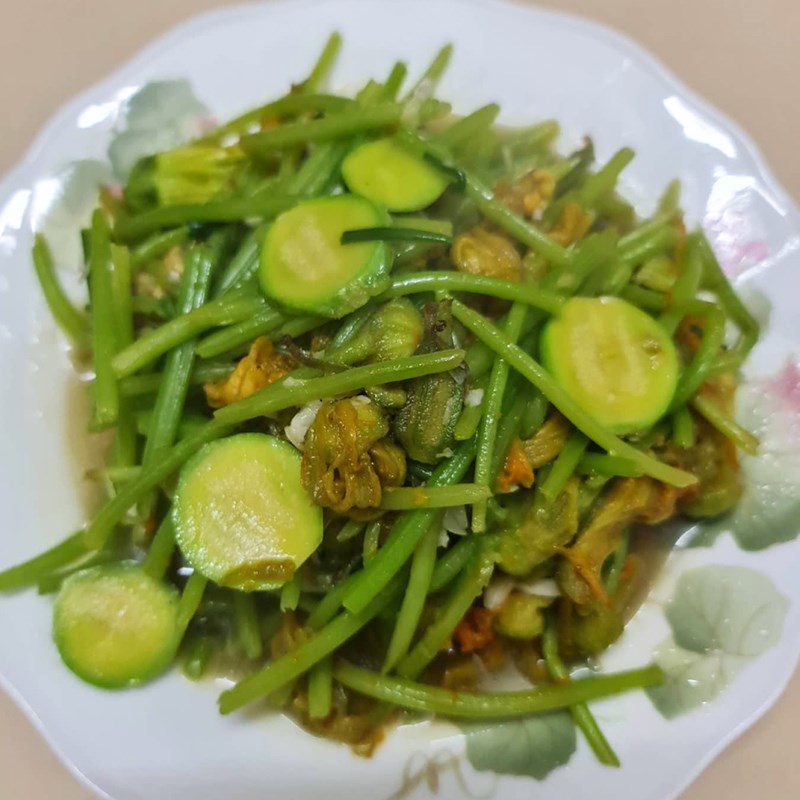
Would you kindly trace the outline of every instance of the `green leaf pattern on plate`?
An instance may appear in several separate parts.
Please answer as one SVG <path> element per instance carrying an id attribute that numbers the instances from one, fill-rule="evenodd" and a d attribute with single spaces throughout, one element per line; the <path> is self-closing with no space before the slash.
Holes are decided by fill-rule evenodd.
<path id="1" fill-rule="evenodd" d="M 168 80 L 148 83 L 132 95 L 127 101 L 123 114 L 123 126 L 113 137 L 108 150 L 108 155 L 115 176 L 121 181 L 125 180 L 136 161 L 140 158 L 181 144 L 190 139 L 201 135 L 209 119 L 208 110 L 194 95 L 187 80 Z"/>
<path id="2" fill-rule="evenodd" d="M 743 420 L 761 439 L 759 456 L 744 459 L 742 465 L 745 478 L 745 492 L 730 521 L 731 529 L 741 547 L 748 550 L 762 549 L 770 545 L 795 539 L 800 531 L 800 368 L 792 358 L 775 376 L 745 384 L 740 401 L 743 414 Z"/>
<path id="3" fill-rule="evenodd" d="M 558 767 L 567 763 L 576 749 L 576 730 L 568 712 L 559 711 L 512 721 L 466 724 L 461 726 L 466 736 L 466 756 L 473 768 L 479 771 L 491 771 L 496 773 L 521 776 L 528 776 L 541 780 Z"/>
<path id="4" fill-rule="evenodd" d="M 674 597 L 664 610 L 673 635 L 658 647 L 654 658 L 666 673 L 666 682 L 661 686 L 647 690 L 652 702 L 665 717 L 670 718 L 689 711 L 714 699 L 750 661 L 763 653 L 779 640 L 788 603 L 767 577 L 753 570 L 736 566 L 703 566 L 689 571 L 679 578 Z"/>
<path id="5" fill-rule="evenodd" d="M 730 531 L 739 545 L 746 550 L 760 550 L 775 544 L 794 540 L 800 532 L 800 366 L 791 358 L 782 369 L 773 376 L 746 381 L 739 389 L 739 405 L 741 423 L 761 439 L 758 456 L 742 458 L 743 495 L 737 507 L 724 519 L 704 524 L 690 542 L 691 546 L 709 546 L 723 532 Z"/>
<path id="6" fill-rule="evenodd" d="M 85 159 L 72 162 L 54 176 L 38 182 L 35 188 L 34 216 L 33 227 L 45 235 L 59 267 L 67 266 L 77 270 L 83 263 L 80 235 L 81 228 L 88 226 L 92 211 L 96 206 L 99 187 L 112 181 L 111 170 L 107 164 L 98 160 Z"/>
<path id="7" fill-rule="evenodd" d="M 123 181 L 138 158 L 166 148 L 173 147 L 203 133 L 210 121 L 208 110 L 194 95 L 188 82 L 182 79 L 148 83 L 133 93 L 125 102 L 120 115 L 122 122 L 113 134 L 108 149 L 109 164 L 96 158 L 72 161 L 56 174 L 38 182 L 35 188 L 33 227 L 45 235 L 59 267 L 69 267 L 77 271 L 84 263 L 80 239 L 80 230 L 88 226 L 92 210 L 96 207 L 99 187 L 113 184 L 115 179 Z"/>

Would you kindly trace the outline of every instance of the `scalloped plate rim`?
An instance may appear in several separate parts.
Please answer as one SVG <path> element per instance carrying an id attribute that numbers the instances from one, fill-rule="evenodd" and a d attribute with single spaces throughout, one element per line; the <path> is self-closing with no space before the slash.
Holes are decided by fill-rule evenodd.
<path id="1" fill-rule="evenodd" d="M 500 6 L 514 13 L 543 17 L 592 33 L 628 56 L 639 67 L 644 69 L 683 100 L 688 100 L 701 117 L 732 136 L 740 148 L 738 159 L 749 163 L 749 167 L 780 203 L 786 215 L 792 218 L 794 228 L 800 231 L 800 208 L 772 171 L 764 155 L 749 134 L 741 125 L 688 86 L 659 59 L 631 38 L 604 24 L 576 14 L 541 7 L 534 3 L 522 3 L 515 0 L 459 0 L 459 2 L 487 8 Z M 287 6 L 313 8 L 336 0 L 263 0 L 259 2 L 241 3 L 196 14 L 175 25 L 140 48 L 121 65 L 62 104 L 40 128 L 21 158 L 0 179 L 0 195 L 10 195 L 20 183 L 25 183 L 25 176 L 67 119 L 78 110 L 94 102 L 94 98 L 126 83 L 127 75 L 139 69 L 153 56 L 170 47 L 172 43 L 194 32 L 211 26 L 219 20 L 245 16 L 257 8 Z M 793 647 L 792 668 L 784 671 L 765 700 L 715 745 L 704 752 L 674 791 L 664 796 L 663 800 L 676 800 L 716 757 L 771 709 L 785 690 L 800 662 L 800 640 Z M 87 778 L 63 751 L 25 699 L 0 671 L 0 686 L 25 715 L 66 769 L 89 790 L 104 800 L 115 799 Z"/>

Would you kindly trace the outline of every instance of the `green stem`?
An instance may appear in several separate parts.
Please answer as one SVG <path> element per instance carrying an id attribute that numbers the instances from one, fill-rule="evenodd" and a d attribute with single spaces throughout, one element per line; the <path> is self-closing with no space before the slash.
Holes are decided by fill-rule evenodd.
<path id="1" fill-rule="evenodd" d="M 501 358 L 495 358 L 483 402 L 483 412 L 478 430 L 474 482 L 491 490 L 493 483 L 492 469 L 498 426 L 510 368 L 507 362 Z M 516 342 L 520 335 L 526 318 L 527 310 L 521 303 L 515 303 L 508 314 L 504 327 L 505 334 L 510 341 Z M 472 531 L 479 533 L 486 531 L 486 498 L 472 506 Z"/>
<path id="2" fill-rule="evenodd" d="M 557 267 L 566 267 L 570 260 L 570 253 L 551 239 L 548 235 L 513 212 L 501 201 L 495 197 L 491 189 L 475 176 L 453 163 L 446 150 L 429 141 L 426 141 L 408 130 L 402 130 L 398 136 L 400 141 L 415 150 L 430 153 L 434 158 L 463 176 L 465 183 L 465 193 L 484 217 L 493 222 L 516 239 Z"/>
<path id="3" fill-rule="evenodd" d="M 359 330 L 375 311 L 375 305 L 372 303 L 367 303 L 359 309 L 346 316 L 342 321 L 333 337 L 325 348 L 326 358 L 336 360 L 336 353 L 353 339 Z"/>
<path id="4" fill-rule="evenodd" d="M 339 648 L 393 601 L 401 586 L 399 576 L 392 585 L 364 611 L 355 614 L 344 612 L 333 619 L 295 649 L 273 660 L 260 670 L 239 681 L 234 687 L 222 693 L 219 699 L 219 706 L 221 714 L 228 714 L 256 700 L 269 695 L 300 676 Z"/>
<path id="5" fill-rule="evenodd" d="M 388 488 L 384 490 L 380 506 L 382 510 L 402 511 L 422 509 L 434 509 L 465 505 L 487 500 L 492 494 L 491 490 L 486 486 L 469 483 L 464 483 L 443 487 L 410 487 Z"/>
<path id="6" fill-rule="evenodd" d="M 365 527 L 366 523 L 362 521 L 353 519 L 349 519 L 342 527 L 336 536 L 336 541 L 342 543 L 350 540 L 361 534 Z"/>
<path id="7" fill-rule="evenodd" d="M 433 508 L 403 513 L 394 524 L 388 537 L 369 564 L 360 572 L 355 575 L 344 596 L 344 607 L 353 612 L 362 612 L 381 594 L 392 579 L 399 573 L 414 551 L 419 541 L 439 517 L 441 512 Z M 462 478 L 474 459 L 474 442 L 463 442 L 453 456 L 439 465 L 427 483 L 429 488 L 454 484 Z"/>
<path id="8" fill-rule="evenodd" d="M 280 607 L 281 611 L 293 611 L 297 609 L 299 604 L 301 593 L 299 579 L 299 574 L 296 572 L 292 579 L 283 585 L 280 594 Z"/>
<path id="9" fill-rule="evenodd" d="M 362 560 L 365 567 L 372 561 L 377 553 L 379 545 L 379 538 L 381 530 L 381 524 L 379 520 L 370 524 L 365 531 L 363 542 L 362 556 Z"/>
<path id="10" fill-rule="evenodd" d="M 323 719 L 330 715 L 332 704 L 332 659 L 328 657 L 322 660 L 310 670 L 308 680 L 308 714 L 311 719 Z"/>
<path id="11" fill-rule="evenodd" d="M 318 630 L 328 623 L 336 614 L 342 604 L 342 601 L 347 591 L 353 582 L 355 575 L 350 575 L 327 592 L 308 617 L 307 622 L 307 626 L 314 630 Z"/>
<path id="12" fill-rule="evenodd" d="M 735 445 L 750 455 L 756 455 L 759 447 L 759 439 L 726 415 L 717 404 L 702 395 L 696 395 L 690 402 L 691 406 L 710 424 L 721 433 L 731 440 Z"/>
<path id="13" fill-rule="evenodd" d="M 114 229 L 115 238 L 124 241 L 135 241 L 164 228 L 170 228 L 196 222 L 233 222 L 256 218 L 272 217 L 294 205 L 297 197 L 271 192 L 249 197 L 235 197 L 227 199 L 215 200 L 204 203 L 166 205 L 118 220 Z"/>
<path id="14" fill-rule="evenodd" d="M 130 254 L 126 247 L 115 245 L 110 245 L 112 298 L 116 323 L 116 351 L 129 345 L 134 340 L 134 326 L 132 302 L 132 280 Z M 129 401 L 122 398 L 120 391 L 119 409 L 113 449 L 110 461 L 113 466 L 120 468 L 130 468 L 137 462 L 137 438 L 136 421 Z"/>
<path id="15" fill-rule="evenodd" d="M 386 673 L 392 670 L 395 666 L 407 653 L 419 624 L 428 592 L 436 560 L 436 554 L 440 532 L 438 525 L 432 525 L 417 546 L 412 559 L 408 582 L 401 607 L 398 613 L 381 672 Z"/>
<path id="16" fill-rule="evenodd" d="M 116 423 L 119 411 L 119 392 L 112 362 L 117 346 L 117 338 L 113 290 L 111 272 L 110 235 L 103 211 L 97 209 L 92 216 L 89 267 L 89 292 L 92 312 L 91 317 L 93 364 L 95 375 L 93 396 L 94 404 L 93 428 L 108 427 Z"/>
<path id="17" fill-rule="evenodd" d="M 722 311 L 717 305 L 706 303 L 706 323 L 700 343 L 691 361 L 684 369 L 680 377 L 670 405 L 670 411 L 674 411 L 684 405 L 694 395 L 707 376 L 709 371 L 713 366 L 724 342 L 725 330 L 725 317 Z"/>
<path id="18" fill-rule="evenodd" d="M 274 341 L 285 336 L 291 339 L 297 338 L 312 330 L 324 324 L 328 320 L 315 316 L 310 315 L 290 318 L 279 327 L 272 337 Z"/>
<path id="19" fill-rule="evenodd" d="M 167 354 L 162 375 L 163 379 L 159 387 L 148 428 L 142 460 L 142 465 L 145 469 L 162 456 L 163 452 L 173 444 L 177 436 L 184 408 L 195 357 L 193 340 L 187 340 L 172 349 Z M 179 319 L 185 319 L 188 315 L 201 309 L 208 294 L 216 261 L 214 253 L 207 246 L 196 246 L 187 253 L 178 297 Z M 149 504 L 146 499 L 140 508 L 144 515 L 149 515 L 155 498 L 151 495 Z"/>
<path id="20" fill-rule="evenodd" d="M 104 477 L 116 484 L 128 482 L 139 476 L 142 466 L 138 465 L 124 467 L 110 466 L 101 473 Z M 205 416 L 194 413 L 187 413 L 179 422 L 177 438 L 184 438 L 192 433 L 208 420 Z M 137 433 L 145 437 L 149 436 L 153 414 L 153 408 L 151 407 L 135 412 L 134 417 Z"/>
<path id="21" fill-rule="evenodd" d="M 743 303 L 731 285 L 715 256 L 705 236 L 700 232 L 699 237 L 699 247 L 704 266 L 704 282 L 717 296 L 727 316 L 733 320 L 740 330 L 740 338 L 734 348 L 738 355 L 743 359 L 756 343 L 759 335 L 759 324 Z"/>
<path id="22" fill-rule="evenodd" d="M 624 238 L 620 240 L 620 250 L 622 262 L 631 267 L 637 266 L 648 259 L 661 254 L 675 244 L 676 234 L 673 228 L 667 225 L 655 228 L 647 235 L 625 245 L 623 244 Z"/>
<path id="23" fill-rule="evenodd" d="M 258 268 L 260 249 L 260 244 L 262 240 L 264 231 L 260 228 L 256 228 L 246 235 L 228 264 L 217 280 L 214 288 L 213 297 L 219 297 L 253 277 Z"/>
<path id="24" fill-rule="evenodd" d="M 433 622 L 427 628 L 414 648 L 398 665 L 397 672 L 407 678 L 416 678 L 424 670 L 446 643 L 477 597 L 487 585 L 493 573 L 495 559 L 490 547 L 484 546 L 478 553 L 473 566 L 463 573 L 459 582 Z"/>
<path id="25" fill-rule="evenodd" d="M 135 464 L 131 464 L 127 466 L 113 464 L 102 470 L 93 471 L 88 474 L 94 479 L 102 479 L 103 477 L 115 484 L 125 483 L 137 477 L 141 471 L 141 466 Z M 137 433 L 141 422 L 141 412 L 135 415 L 134 420 L 137 426 Z"/>
<path id="26" fill-rule="evenodd" d="M 502 414 L 498 426 L 490 476 L 490 485 L 494 485 L 502 472 L 508 451 L 515 436 L 519 435 L 524 410 L 527 402 L 523 394 L 518 394 L 513 400 L 510 407 Z"/>
<path id="27" fill-rule="evenodd" d="M 397 61 L 393 66 L 388 76 L 383 88 L 384 99 L 391 101 L 395 100 L 404 81 L 407 75 L 407 67 L 405 63 Z"/>
<path id="28" fill-rule="evenodd" d="M 338 31 L 334 31 L 328 38 L 311 72 L 308 77 L 301 85 L 300 90 L 303 94 L 307 95 L 316 91 L 323 83 L 329 74 L 332 67 L 341 49 L 342 43 L 342 39 L 341 35 Z"/>
<path id="29" fill-rule="evenodd" d="M 173 348 L 190 340 L 210 328 L 234 323 L 247 319 L 265 310 L 265 300 L 248 292 L 243 290 L 219 298 L 180 315 L 143 335 L 132 344 L 118 353 L 112 360 L 114 372 L 119 379 L 133 374 L 153 362 Z"/>
<path id="30" fill-rule="evenodd" d="M 545 119 L 537 123 L 501 132 L 501 144 L 507 148 L 515 149 L 521 148 L 524 154 L 528 154 L 548 147 L 556 139 L 560 132 L 560 125 L 558 121 L 553 119 Z M 555 170 L 554 170 L 554 177 L 558 178 Z"/>
<path id="31" fill-rule="evenodd" d="M 444 130 L 431 136 L 431 141 L 445 148 L 452 149 L 462 144 L 472 142 L 476 136 L 484 134 L 492 125 L 500 111 L 500 107 L 495 102 L 481 107 L 461 118 Z"/>
<path id="32" fill-rule="evenodd" d="M 734 348 L 720 353 L 712 365 L 708 367 L 706 375 L 709 378 L 728 372 L 736 373 L 739 369 L 743 361 L 746 356 Z"/>
<path id="33" fill-rule="evenodd" d="M 662 313 L 659 318 L 659 322 L 672 336 L 683 315 L 682 308 L 697 296 L 703 274 L 703 263 L 696 235 L 692 235 L 687 238 L 685 246 L 684 255 L 681 261 L 681 270 L 670 292 L 670 308 Z"/>
<path id="34" fill-rule="evenodd" d="M 415 99 L 431 97 L 437 81 L 439 80 L 446 69 L 452 56 L 453 48 L 453 44 L 447 44 L 440 49 L 436 54 L 434 58 L 405 97 L 403 102 L 408 103 Z"/>
<path id="35" fill-rule="evenodd" d="M 146 555 L 142 563 L 142 567 L 145 572 L 155 579 L 161 579 L 166 573 L 175 551 L 175 531 L 171 514 L 167 513 L 162 521 L 151 542 Z"/>
<path id="36" fill-rule="evenodd" d="M 595 293 L 617 295 L 627 286 L 636 267 L 645 261 L 655 256 L 663 254 L 675 244 L 676 234 L 672 228 L 665 227 L 658 230 L 639 244 L 621 252 L 620 258 L 612 267 L 608 274 L 604 276 L 602 270 L 583 284 L 582 292 L 588 294 Z"/>
<path id="37" fill-rule="evenodd" d="M 326 144 L 317 148 L 308 156 L 298 171 L 285 182 L 286 193 L 299 197 L 313 196 L 325 190 L 345 154 L 344 144 Z M 215 289 L 215 296 L 219 296 L 253 277 L 258 269 L 261 244 L 266 234 L 266 225 L 262 225 L 250 233 L 242 243 L 237 253 L 221 276 Z"/>
<path id="38" fill-rule="evenodd" d="M 539 488 L 543 496 L 552 504 L 557 498 L 570 478 L 574 473 L 583 455 L 588 443 L 587 437 L 578 432 L 573 432 L 555 460 L 545 479 Z"/>
<path id="39" fill-rule="evenodd" d="M 532 437 L 539 429 L 544 422 L 546 418 L 549 406 L 547 399 L 537 390 L 532 387 L 530 387 L 526 405 L 522 416 L 519 435 L 523 440 Z"/>
<path id="40" fill-rule="evenodd" d="M 474 537 L 465 537 L 460 540 L 437 560 L 430 583 L 429 593 L 434 593 L 440 591 L 454 579 L 475 556 L 478 549 L 481 545 L 481 539 Z"/>
<path id="41" fill-rule="evenodd" d="M 457 421 L 454 431 L 454 437 L 457 442 L 465 441 L 472 438 L 476 435 L 482 416 L 482 405 L 472 405 L 464 407 Z"/>
<path id="42" fill-rule="evenodd" d="M 138 397 L 156 393 L 163 379 L 163 374 L 159 372 L 132 375 L 119 381 L 120 393 L 122 397 Z M 217 381 L 228 376 L 233 368 L 232 364 L 228 362 L 195 365 L 190 378 L 190 385 L 195 386 L 211 381 Z"/>
<path id="43" fill-rule="evenodd" d="M 605 737 L 591 712 L 585 703 L 577 703 L 569 707 L 570 712 L 577 727 L 581 729 L 587 741 L 600 763 L 609 766 L 620 767 L 620 760 Z M 546 626 L 542 639 L 542 647 L 545 663 L 552 678 L 560 686 L 570 686 L 569 672 L 558 654 L 557 637 L 555 628 L 551 623 Z"/>
<path id="44" fill-rule="evenodd" d="M 593 208 L 599 200 L 613 190 L 622 171 L 631 161 L 635 154 L 631 148 L 623 147 L 612 156 L 607 163 L 594 174 L 587 177 L 583 185 L 578 192 L 579 200 L 586 208 Z"/>
<path id="45" fill-rule="evenodd" d="M 251 109 L 217 128 L 207 136 L 200 139 L 198 143 L 218 142 L 227 137 L 241 135 L 268 117 L 281 119 L 311 112 L 339 112 L 351 107 L 355 104 L 351 99 L 334 95 L 313 93 L 293 92 Z"/>
<path id="46" fill-rule="evenodd" d="M 564 267 L 568 265 L 570 258 L 567 250 L 555 242 L 546 234 L 513 212 L 503 203 L 495 197 L 491 189 L 475 177 L 467 173 L 466 194 L 482 214 L 516 239 L 557 267 Z"/>
<path id="47" fill-rule="evenodd" d="M 176 626 L 178 641 L 182 639 L 190 622 L 198 610 L 208 583 L 207 579 L 198 573 L 193 573 L 188 579 L 185 585 L 179 601 Z"/>
<path id="48" fill-rule="evenodd" d="M 396 274 L 420 265 L 421 260 L 431 255 L 437 248 L 441 248 L 441 242 L 431 242 L 417 241 L 415 242 L 398 242 L 393 246 L 394 254 L 394 265 Z M 413 217 L 406 220 L 409 224 L 413 222 L 418 229 L 427 230 L 452 239 L 453 233 L 453 227 L 451 221 L 422 217 Z"/>
<path id="49" fill-rule="evenodd" d="M 621 237 L 619 241 L 620 250 L 624 253 L 628 252 L 637 248 L 646 240 L 650 239 L 654 234 L 668 227 L 670 227 L 675 217 L 675 211 L 669 211 L 665 212 L 658 212 L 635 228 Z"/>
<path id="50" fill-rule="evenodd" d="M 454 271 L 437 270 L 429 272 L 418 272 L 394 278 L 390 287 L 382 297 L 389 298 L 424 292 L 463 292 L 479 294 L 517 302 L 540 309 L 552 314 L 558 312 L 566 301 L 565 297 L 531 283 L 522 283 L 484 276 Z"/>
<path id="51" fill-rule="evenodd" d="M 325 143 L 317 146 L 303 163 L 297 172 L 288 183 L 288 191 L 304 197 L 310 197 L 323 193 L 328 193 L 336 186 L 341 162 L 349 150 L 351 145 L 346 141 Z"/>
<path id="52" fill-rule="evenodd" d="M 85 569 L 119 560 L 119 556 L 112 547 L 107 547 L 93 553 L 72 564 L 65 568 L 51 572 L 41 578 L 36 584 L 37 594 L 42 595 L 52 594 L 59 591 L 64 582 L 73 575 Z"/>
<path id="53" fill-rule="evenodd" d="M 334 667 L 334 678 L 348 688 L 370 697 L 412 710 L 452 717 L 487 719 L 528 716 L 633 690 L 662 684 L 664 677 L 663 671 L 655 665 L 639 669 L 576 680 L 562 685 L 547 685 L 524 691 L 493 693 L 468 693 L 433 687 L 400 678 L 384 676 L 347 664 L 341 663 Z"/>
<path id="54" fill-rule="evenodd" d="M 666 308 L 668 304 L 666 296 L 662 293 L 633 284 L 629 284 L 620 293 L 623 299 L 648 311 L 660 311 Z"/>
<path id="55" fill-rule="evenodd" d="M 263 646 L 254 596 L 236 591 L 232 595 L 234 623 L 237 639 L 247 658 L 254 660 L 261 657 L 263 650 Z"/>
<path id="56" fill-rule="evenodd" d="M 439 50 L 430 64 L 404 98 L 402 102 L 405 108 L 404 117 L 413 125 L 418 124 L 420 120 L 420 113 L 424 104 L 431 99 L 440 79 L 447 67 L 452 56 L 453 48 L 451 44 L 447 44 Z"/>
<path id="57" fill-rule="evenodd" d="M 250 342 L 260 336 L 270 333 L 285 323 L 286 317 L 280 312 L 270 307 L 266 307 L 249 318 L 223 328 L 203 338 L 195 347 L 196 354 L 201 358 L 206 359 L 221 355 Z"/>
<path id="58" fill-rule="evenodd" d="M 187 227 L 180 227 L 176 229 L 154 234 L 131 251 L 131 268 L 135 270 L 147 263 L 164 255 L 174 247 L 184 244 L 189 239 L 189 232 Z"/>
<path id="59" fill-rule="evenodd" d="M 87 555 L 87 549 L 84 543 L 83 531 L 78 531 L 46 551 L 26 561 L 8 568 L 0 572 L 0 592 L 15 590 L 38 582 L 56 570 L 60 569 Z"/>
<path id="60" fill-rule="evenodd" d="M 347 230 L 342 234 L 340 242 L 344 245 L 354 243 L 373 241 L 426 242 L 450 245 L 453 237 L 433 231 L 399 226 L 389 226 L 387 227 L 376 227 Z"/>
<path id="61" fill-rule="evenodd" d="M 673 432 L 673 441 L 676 446 L 682 449 L 688 449 L 694 446 L 695 440 L 695 432 L 694 421 L 690 411 L 686 406 L 682 406 L 675 411 L 672 416 Z"/>
<path id="62" fill-rule="evenodd" d="M 594 475 L 612 477 L 616 476 L 627 477 L 640 477 L 643 473 L 636 463 L 627 458 L 592 452 L 583 454 L 576 466 L 576 472 L 583 475 Z"/>
<path id="63" fill-rule="evenodd" d="M 213 655 L 216 649 L 216 642 L 211 636 L 201 635 L 192 638 L 186 647 L 183 656 L 183 662 L 182 666 L 183 672 L 190 680 L 196 681 L 203 677 L 207 669 Z"/>
<path id="64" fill-rule="evenodd" d="M 670 214 L 674 216 L 678 209 L 680 199 L 681 187 L 680 180 L 676 178 L 671 181 L 665 188 L 658 202 L 657 209 L 657 213 Z"/>
<path id="65" fill-rule="evenodd" d="M 267 386 L 250 396 L 217 410 L 214 419 L 223 424 L 236 424 L 261 416 L 267 416 L 290 407 L 301 406 L 310 401 L 348 393 L 368 387 L 452 370 L 462 362 L 464 354 L 462 350 L 445 350 L 432 353 L 395 359 L 345 370 L 334 374 L 301 380 L 290 376 Z"/>
<path id="66" fill-rule="evenodd" d="M 131 343 L 134 337 L 134 329 L 132 295 L 132 279 L 130 253 L 127 247 L 111 244 L 109 248 L 110 260 L 110 274 L 112 301 L 116 326 L 116 345 L 117 351 Z"/>
<path id="67" fill-rule="evenodd" d="M 256 156 L 261 156 L 283 148 L 310 142 L 324 142 L 395 125 L 400 119 L 401 107 L 394 103 L 387 103 L 371 107 L 350 109 L 319 119 L 293 123 L 241 137 L 240 144 L 246 153 Z"/>
<path id="68" fill-rule="evenodd" d="M 51 254 L 43 234 L 37 233 L 34 238 L 34 244 L 32 250 L 32 258 L 36 275 L 47 305 L 54 319 L 64 333 L 75 347 L 82 347 L 87 344 L 90 331 L 89 322 L 85 314 L 76 308 L 67 297 L 57 277 Z"/>
<path id="69" fill-rule="evenodd" d="M 645 474 L 669 484 L 682 488 L 696 483 L 695 476 L 664 463 L 621 440 L 576 403 L 540 365 L 480 314 L 454 300 L 452 306 L 454 316 L 539 390 L 548 400 L 582 432 L 610 454 L 627 457 L 636 463 Z"/>

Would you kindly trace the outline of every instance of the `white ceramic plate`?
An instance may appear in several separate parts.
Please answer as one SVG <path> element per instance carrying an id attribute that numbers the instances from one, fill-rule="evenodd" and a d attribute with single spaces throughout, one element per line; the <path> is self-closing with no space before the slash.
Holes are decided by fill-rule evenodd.
<path id="1" fill-rule="evenodd" d="M 796 665 L 800 643 L 800 549 L 795 541 L 800 473 L 800 380 L 792 355 L 800 341 L 800 314 L 797 310 L 798 213 L 745 136 L 630 42 L 603 28 L 577 19 L 488 0 L 293 1 L 229 9 L 203 16 L 176 29 L 56 115 L 24 159 L 0 186 L 0 365 L 3 375 L 0 501 L 5 521 L 0 539 L 0 564 L 12 563 L 40 550 L 84 522 L 81 482 L 83 427 L 71 398 L 70 366 L 34 282 L 28 256 L 32 228 L 46 228 L 65 274 L 78 274 L 78 226 L 83 223 L 96 185 L 144 149 L 162 147 L 193 133 L 203 124 L 204 107 L 220 119 L 282 92 L 306 71 L 327 33 L 339 28 L 347 42 L 334 76 L 335 88 L 354 89 L 369 76 L 382 76 L 396 57 L 418 70 L 444 41 L 454 41 L 457 52 L 439 93 L 463 112 L 493 100 L 502 104 L 504 122 L 521 123 L 552 116 L 562 120 L 564 149 L 591 133 L 601 160 L 623 143 L 635 147 L 639 156 L 625 174 L 625 191 L 647 211 L 669 178 L 681 178 L 688 221 L 704 225 L 724 265 L 763 317 L 771 305 L 768 328 L 748 367 L 748 383 L 741 393 L 741 415 L 764 436 L 764 456 L 744 463 L 749 485 L 742 507 L 710 546 L 678 551 L 620 643 L 603 660 L 603 667 L 638 666 L 657 655 L 671 675 L 670 693 L 660 695 L 659 712 L 643 692 L 595 704 L 596 715 L 625 764 L 620 772 L 599 767 L 578 737 L 559 717 L 468 735 L 447 723 L 410 725 L 393 734 L 371 761 L 356 759 L 346 748 L 308 736 L 284 718 L 218 717 L 212 693 L 173 674 L 137 692 L 108 693 L 83 685 L 63 668 L 49 639 L 50 602 L 27 592 L 0 601 L 0 677 L 64 760 L 97 794 L 119 800 L 252 800 L 258 798 L 424 797 L 435 792 L 442 798 L 473 796 L 662 800 L 676 796 L 709 760 L 774 702 Z"/>

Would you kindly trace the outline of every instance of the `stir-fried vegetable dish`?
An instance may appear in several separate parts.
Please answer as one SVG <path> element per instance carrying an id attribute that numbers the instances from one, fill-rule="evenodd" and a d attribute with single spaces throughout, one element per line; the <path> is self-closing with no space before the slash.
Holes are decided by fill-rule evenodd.
<path id="1" fill-rule="evenodd" d="M 293 715 L 311 731 L 370 753 L 387 725 L 414 711 L 469 718 L 522 716 L 567 707 L 602 763 L 619 763 L 586 702 L 661 681 L 657 666 L 570 679 L 570 671 L 615 643 L 646 587 L 637 531 L 672 519 L 722 516 L 741 496 L 738 452 L 754 453 L 758 442 L 733 419 L 738 370 L 758 338 L 758 325 L 733 291 L 701 230 L 687 230 L 674 183 L 646 216 L 640 216 L 616 186 L 634 153 L 625 147 L 598 164 L 591 139 L 565 154 L 556 149 L 557 122 L 511 127 L 498 124 L 495 104 L 458 117 L 434 93 L 451 53 L 446 47 L 408 90 L 403 62 L 350 97 L 326 93 L 322 87 L 340 44 L 332 35 L 309 77 L 284 96 L 221 125 L 199 140 L 139 160 L 120 192 L 105 186 L 83 238 L 89 303 L 76 306 L 60 287 L 57 253 L 37 234 L 32 257 L 45 299 L 79 359 L 90 362 L 91 434 L 111 432 L 102 480 L 107 498 L 87 525 L 45 553 L 0 573 L 0 591 L 30 586 L 55 595 L 53 637 L 64 662 L 77 676 L 98 686 L 121 689 L 153 678 L 177 662 L 191 679 L 222 670 L 237 680 L 218 700 L 224 715 L 261 701 Z M 528 687 L 508 692 L 485 691 L 486 673 L 514 675 Z"/>

